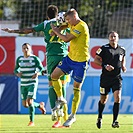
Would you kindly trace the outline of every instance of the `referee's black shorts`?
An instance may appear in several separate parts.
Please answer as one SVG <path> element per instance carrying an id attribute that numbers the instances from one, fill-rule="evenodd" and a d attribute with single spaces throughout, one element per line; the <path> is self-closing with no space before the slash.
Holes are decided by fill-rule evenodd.
<path id="1" fill-rule="evenodd" d="M 100 94 L 102 95 L 106 95 L 110 92 L 111 88 L 113 93 L 117 90 L 121 90 L 122 86 L 122 79 L 121 75 L 115 76 L 107 76 L 101 75 L 100 80 Z"/>

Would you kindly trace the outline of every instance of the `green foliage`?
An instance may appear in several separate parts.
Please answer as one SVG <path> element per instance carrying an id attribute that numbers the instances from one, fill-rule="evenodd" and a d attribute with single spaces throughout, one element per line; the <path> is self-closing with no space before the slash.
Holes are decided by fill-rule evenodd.
<path id="1" fill-rule="evenodd" d="M 12 17 L 12 20 L 16 20 L 21 21 L 20 26 L 20 28 L 32 27 L 30 26 L 38 24 L 40 23 L 46 19 L 46 10 L 48 5 L 53 4 L 58 6 L 60 12 L 61 11 L 66 11 L 71 8 L 75 8 L 78 11 L 80 18 L 84 20 L 88 25 L 90 29 L 90 33 L 91 37 L 106 37 L 107 34 L 109 29 L 108 28 L 108 24 L 109 18 L 111 18 L 115 12 L 126 9 L 127 8 L 132 8 L 133 6 L 133 0 L 44 0 L 4 0 L 0 1 L 0 19 L 3 14 L 2 20 L 6 20 L 10 19 L 3 13 L 4 8 L 6 7 L 10 8 L 13 14 L 13 15 L 9 16 Z M 120 32 L 122 33 L 126 33 L 125 30 L 124 32 Z"/>
<path id="2" fill-rule="evenodd" d="M 3 10 L 0 9 L 0 19 L 1 19 L 3 14 Z"/>

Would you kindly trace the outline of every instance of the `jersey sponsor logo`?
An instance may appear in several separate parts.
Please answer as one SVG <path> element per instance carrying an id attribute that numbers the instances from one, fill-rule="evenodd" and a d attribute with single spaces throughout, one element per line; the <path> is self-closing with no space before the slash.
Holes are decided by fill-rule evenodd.
<path id="1" fill-rule="evenodd" d="M 77 30 L 72 31 L 78 34 L 82 33 L 81 32 Z"/>
<path id="2" fill-rule="evenodd" d="M 23 63 L 25 62 L 20 62 L 19 64 L 21 67 L 24 66 L 22 67 L 27 66 L 32 66 L 36 64 L 34 63 L 29 63 L 31 62 Z"/>

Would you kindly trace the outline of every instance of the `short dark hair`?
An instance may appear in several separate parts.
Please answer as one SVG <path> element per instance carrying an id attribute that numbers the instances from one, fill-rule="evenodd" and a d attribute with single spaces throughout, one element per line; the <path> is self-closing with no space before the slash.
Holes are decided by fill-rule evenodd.
<path id="1" fill-rule="evenodd" d="M 22 46 L 22 47 L 27 45 L 32 46 L 28 43 L 24 43 Z"/>
<path id="2" fill-rule="evenodd" d="M 115 31 L 110 31 L 108 34 L 108 38 L 109 36 L 109 35 L 113 33 L 115 33 L 119 34 Z"/>
<path id="3" fill-rule="evenodd" d="M 47 9 L 47 17 L 49 17 L 51 19 L 55 18 L 58 14 L 58 7 L 54 5 L 49 5 Z"/>

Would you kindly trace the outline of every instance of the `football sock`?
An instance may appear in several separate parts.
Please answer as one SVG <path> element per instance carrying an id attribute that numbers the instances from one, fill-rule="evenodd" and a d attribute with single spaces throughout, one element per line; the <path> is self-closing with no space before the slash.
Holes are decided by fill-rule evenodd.
<path id="1" fill-rule="evenodd" d="M 62 84 L 60 79 L 56 80 L 54 80 L 53 78 L 52 83 L 54 87 L 54 89 L 58 97 L 61 97 L 62 95 Z"/>
<path id="2" fill-rule="evenodd" d="M 98 118 L 102 118 L 102 114 L 105 106 L 105 104 L 102 104 L 99 100 L 98 105 Z"/>
<path id="3" fill-rule="evenodd" d="M 61 122 L 61 117 L 58 116 L 57 121 Z"/>
<path id="4" fill-rule="evenodd" d="M 64 104 L 63 109 L 64 116 L 63 117 L 63 118 L 65 122 L 68 118 L 68 109 L 67 104 Z"/>
<path id="5" fill-rule="evenodd" d="M 55 107 L 55 103 L 57 99 L 57 96 L 53 87 L 54 86 L 50 86 L 49 89 L 49 99 L 51 108 L 54 108 Z"/>
<path id="6" fill-rule="evenodd" d="M 36 108 L 40 108 L 40 104 L 36 102 L 33 102 L 34 107 Z"/>
<path id="7" fill-rule="evenodd" d="M 74 96 L 72 102 L 72 114 L 76 114 L 76 112 L 78 108 L 80 101 L 80 96 L 81 98 L 80 93 L 80 89 L 78 88 L 74 88 Z"/>
<path id="8" fill-rule="evenodd" d="M 67 104 L 64 104 L 63 109 L 64 116 L 63 117 L 63 118 L 65 122 L 68 118 L 68 109 Z M 63 96 L 66 100 L 66 84 L 64 85 L 62 85 L 62 88 Z"/>
<path id="9" fill-rule="evenodd" d="M 34 118 L 35 110 L 34 106 L 32 105 L 33 104 L 29 105 L 29 111 L 30 121 L 34 122 Z"/>
<path id="10" fill-rule="evenodd" d="M 115 122 L 115 119 L 116 121 L 118 116 L 120 103 L 114 103 L 113 110 L 113 122 Z"/>

